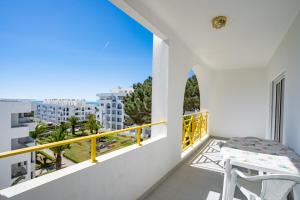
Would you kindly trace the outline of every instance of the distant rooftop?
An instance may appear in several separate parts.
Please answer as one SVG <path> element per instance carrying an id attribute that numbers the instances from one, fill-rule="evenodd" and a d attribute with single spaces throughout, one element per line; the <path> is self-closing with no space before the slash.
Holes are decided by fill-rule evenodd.
<path id="1" fill-rule="evenodd" d="M 111 89 L 111 93 L 101 93 L 97 94 L 98 97 L 103 96 L 113 96 L 111 95 L 126 96 L 128 94 L 132 93 L 134 90 L 135 89 L 128 87 L 130 88 L 126 88 L 119 87 Z"/>
<path id="2" fill-rule="evenodd" d="M 134 89 L 130 87 L 128 88 L 116 87 L 118 88 L 114 88 L 110 91 L 113 93 L 123 93 L 127 94 L 133 92 Z"/>
<path id="3" fill-rule="evenodd" d="M 82 106 L 86 105 L 86 103 L 85 99 L 46 99 L 42 102 L 45 104 L 61 105 L 78 106 Z"/>

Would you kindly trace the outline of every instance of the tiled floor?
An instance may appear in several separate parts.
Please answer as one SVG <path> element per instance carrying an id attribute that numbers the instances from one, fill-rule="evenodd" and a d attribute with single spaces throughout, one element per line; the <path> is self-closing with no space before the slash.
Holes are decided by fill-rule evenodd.
<path id="1" fill-rule="evenodd" d="M 218 146 L 216 146 L 217 140 L 213 138 L 211 138 L 204 147 L 197 152 L 171 175 L 155 190 L 149 195 L 144 200 L 220 200 L 222 195 L 223 179 L 222 169 L 220 160 L 221 158 L 218 151 L 219 151 Z M 237 191 L 237 197 L 242 200 L 247 199 L 240 194 L 241 193 Z"/>
<path id="2" fill-rule="evenodd" d="M 220 149 L 219 144 L 225 142 L 225 140 L 218 139 L 214 138 L 210 138 L 206 144 L 202 147 L 200 151 L 199 151 L 191 157 L 191 166 L 194 167 L 205 169 L 212 171 L 222 172 L 223 174 L 223 168 L 224 164 L 222 160 L 222 156 L 220 154 Z"/>

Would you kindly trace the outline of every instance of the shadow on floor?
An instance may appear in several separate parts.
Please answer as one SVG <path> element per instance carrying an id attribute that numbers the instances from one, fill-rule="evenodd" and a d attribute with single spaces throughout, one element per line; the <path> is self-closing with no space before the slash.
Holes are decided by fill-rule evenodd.
<path id="1" fill-rule="evenodd" d="M 223 179 L 223 174 L 215 169 L 220 167 L 220 162 L 216 162 L 216 160 L 213 160 L 209 165 L 209 159 L 204 162 L 205 168 L 201 167 L 195 167 L 195 160 L 199 159 L 196 163 L 201 164 L 199 157 L 202 157 L 201 153 L 209 153 L 210 151 L 206 151 L 210 145 L 208 144 L 215 145 L 212 137 L 200 150 L 190 157 L 190 159 L 177 169 L 160 185 L 151 193 L 144 200 L 221 200 L 222 195 Z M 237 190 L 236 195 L 237 199 L 243 200 L 247 199 Z M 214 167 L 211 170 L 209 169 L 210 164 Z M 216 153 L 216 149 L 212 150 L 211 148 L 211 152 Z M 219 158 L 218 155 L 214 155 L 213 158 Z"/>

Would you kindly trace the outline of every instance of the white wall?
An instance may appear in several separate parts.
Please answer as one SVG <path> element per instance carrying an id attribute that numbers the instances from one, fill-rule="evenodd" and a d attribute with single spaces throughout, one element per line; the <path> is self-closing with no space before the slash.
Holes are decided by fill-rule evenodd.
<path id="1" fill-rule="evenodd" d="M 296 150 L 300 155 L 300 89 L 300 37 L 300 15 L 298 15 L 290 29 L 269 64 L 268 73 L 269 88 L 271 89 L 271 83 L 280 73 L 285 72 L 286 74 L 286 78 L 284 106 L 284 142 L 288 145 Z"/>
<path id="2" fill-rule="evenodd" d="M 269 88 L 271 91 L 271 83 L 277 76 L 283 72 L 285 72 L 286 76 L 284 107 L 284 111 L 283 142 L 287 145 L 295 150 L 300 155 L 300 86 L 300 37 L 300 15 L 299 13 L 291 27 L 271 60 L 269 64 L 268 71 L 268 78 Z M 300 185 L 295 190 L 295 199 L 300 199 Z"/>
<path id="3" fill-rule="evenodd" d="M 243 69 L 221 70 L 215 71 L 213 79 L 214 80 L 212 94 L 210 110 L 210 122 L 212 125 L 210 130 L 212 135 L 227 137 L 241 137 L 252 136 L 264 138 L 266 134 L 267 110 L 268 109 L 267 102 L 268 93 L 267 89 L 266 72 L 266 68 L 258 68 L 254 69 Z"/>

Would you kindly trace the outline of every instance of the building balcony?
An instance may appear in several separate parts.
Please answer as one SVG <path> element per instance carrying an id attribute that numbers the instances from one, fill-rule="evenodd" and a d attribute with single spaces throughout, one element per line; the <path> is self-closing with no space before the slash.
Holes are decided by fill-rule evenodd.
<path id="1" fill-rule="evenodd" d="M 20 125 L 21 124 L 34 123 L 34 118 L 32 117 L 20 117 L 19 120 Z"/>
<path id="2" fill-rule="evenodd" d="M 32 138 L 28 136 L 29 137 L 24 137 L 12 139 L 11 142 L 11 150 L 15 150 L 28 147 L 36 145 L 35 144 L 35 140 Z"/>
<path id="3" fill-rule="evenodd" d="M 34 117 L 33 118 L 33 113 L 15 113 L 11 114 L 11 128 L 28 127 L 30 127 L 30 131 L 31 129 L 32 131 L 35 124 Z"/>
<path id="4" fill-rule="evenodd" d="M 27 162 L 25 161 L 26 162 L 22 162 L 11 165 L 11 179 L 13 179 L 18 177 L 23 176 L 27 174 Z"/>

